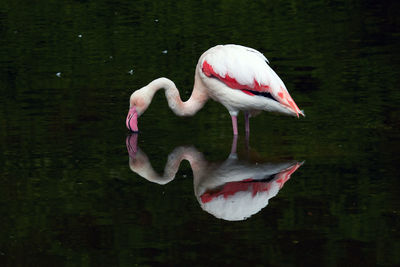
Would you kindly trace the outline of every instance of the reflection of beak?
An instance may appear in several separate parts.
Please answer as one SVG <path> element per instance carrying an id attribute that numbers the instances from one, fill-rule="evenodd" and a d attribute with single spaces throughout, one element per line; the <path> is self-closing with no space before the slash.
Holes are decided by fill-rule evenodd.
<path id="1" fill-rule="evenodd" d="M 126 144 L 127 148 L 130 158 L 134 159 L 136 158 L 136 154 L 138 150 L 137 146 L 137 142 L 138 136 L 135 132 L 134 134 L 128 135 L 126 139 Z"/>
<path id="2" fill-rule="evenodd" d="M 134 106 L 130 108 L 126 119 L 126 125 L 128 129 L 132 132 L 138 132 L 138 116 L 135 105 Z"/>

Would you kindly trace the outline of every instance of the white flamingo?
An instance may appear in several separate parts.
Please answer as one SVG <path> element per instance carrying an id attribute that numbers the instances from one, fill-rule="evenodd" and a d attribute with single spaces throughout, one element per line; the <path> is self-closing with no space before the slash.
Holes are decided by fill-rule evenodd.
<path id="1" fill-rule="evenodd" d="M 261 111 L 269 111 L 298 117 L 305 114 L 298 107 L 288 92 L 284 84 L 277 74 L 269 67 L 268 61 L 263 54 L 254 49 L 238 45 L 219 45 L 211 48 L 202 54 L 196 66 L 193 90 L 191 96 L 186 102 L 182 102 L 179 92 L 173 82 L 166 78 L 159 78 L 151 82 L 146 86 L 134 92 L 130 98 L 130 108 L 126 120 L 126 127 L 133 132 L 138 132 L 138 117 L 143 114 L 151 102 L 154 95 L 159 89 L 164 88 L 169 106 L 177 116 L 191 116 L 201 109 L 209 98 L 219 102 L 227 108 L 232 118 L 233 134 L 238 135 L 237 122 L 238 111 L 244 111 L 245 117 L 245 128 L 247 135 L 249 131 L 249 117 Z"/>

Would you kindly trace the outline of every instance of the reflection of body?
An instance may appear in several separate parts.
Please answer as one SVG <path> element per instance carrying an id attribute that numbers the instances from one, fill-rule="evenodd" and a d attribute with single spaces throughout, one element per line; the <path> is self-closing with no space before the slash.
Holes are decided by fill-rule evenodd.
<path id="1" fill-rule="evenodd" d="M 173 82 L 166 78 L 160 78 L 153 81 L 146 86 L 134 92 L 130 98 L 130 108 L 126 120 L 126 127 L 133 132 L 138 132 L 138 117 L 144 113 L 150 104 L 155 93 L 160 89 L 164 88 L 169 106 L 177 116 L 191 116 L 201 109 L 209 98 L 219 102 L 226 107 L 231 116 L 234 136 L 238 134 L 237 125 L 237 118 L 239 111 L 243 111 L 245 115 L 245 128 L 247 135 L 249 131 L 249 117 L 261 111 L 270 111 L 298 117 L 305 114 L 297 106 L 287 90 L 283 82 L 268 64 L 267 59 L 258 50 L 238 45 L 219 45 L 209 49 L 201 55 L 195 70 L 194 85 L 191 97 L 186 102 L 182 102 L 179 92 Z"/>
<path id="2" fill-rule="evenodd" d="M 197 150 L 193 147 L 179 147 L 169 154 L 165 167 L 163 176 L 158 175 L 152 167 L 145 153 L 136 147 L 137 141 L 137 135 L 132 135 L 127 137 L 127 146 L 130 156 L 129 163 L 131 170 L 148 180 L 160 184 L 165 184 L 173 180 L 178 170 L 182 160 L 188 160 L 193 171 L 194 181 L 194 189 L 196 197 L 203 209 L 218 218 L 234 221 L 235 220 L 243 220 L 258 212 L 268 204 L 268 200 L 276 195 L 290 177 L 302 164 L 294 161 L 282 163 L 274 163 L 254 164 L 244 161 L 238 159 L 236 153 L 236 138 L 234 139 L 231 154 L 222 164 L 210 163 L 205 160 L 202 153 Z"/>

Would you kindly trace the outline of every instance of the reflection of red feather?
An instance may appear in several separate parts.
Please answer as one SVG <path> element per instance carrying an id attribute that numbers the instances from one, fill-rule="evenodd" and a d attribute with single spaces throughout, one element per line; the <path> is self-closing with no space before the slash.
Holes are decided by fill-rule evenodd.
<path id="1" fill-rule="evenodd" d="M 282 188 L 285 183 L 290 179 L 291 174 L 293 174 L 302 164 L 303 163 L 298 163 L 293 166 L 289 168 L 285 171 L 278 174 L 277 177 L 278 179 L 275 181 L 280 184 L 280 188 Z"/>
<path id="2" fill-rule="evenodd" d="M 204 193 L 200 196 L 202 203 L 207 203 L 220 196 L 222 196 L 226 199 L 234 195 L 239 192 L 252 192 L 253 197 L 258 193 L 263 192 L 267 192 L 271 188 L 271 184 L 275 183 L 279 184 L 279 188 L 281 189 L 285 183 L 289 180 L 291 176 L 303 163 L 298 163 L 282 172 L 278 173 L 275 180 L 267 182 L 260 181 L 254 180 L 251 178 L 245 179 L 241 181 L 225 183 L 223 186 L 215 190 L 209 190 Z"/>
<path id="3" fill-rule="evenodd" d="M 270 183 L 264 182 L 255 181 L 250 178 L 237 182 L 229 182 L 223 185 L 222 188 L 216 191 L 213 190 L 207 191 L 202 195 L 200 197 L 202 203 L 206 203 L 211 201 L 215 198 L 222 196 L 226 199 L 229 197 L 234 195 L 239 192 L 249 191 L 253 192 L 252 193 L 253 198 L 257 193 L 262 192 L 268 191 L 270 187 Z"/>

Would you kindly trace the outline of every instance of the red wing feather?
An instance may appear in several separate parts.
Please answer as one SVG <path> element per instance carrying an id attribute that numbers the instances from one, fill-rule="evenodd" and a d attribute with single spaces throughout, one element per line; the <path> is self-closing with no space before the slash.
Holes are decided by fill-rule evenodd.
<path id="1" fill-rule="evenodd" d="M 248 94 L 253 95 L 251 92 L 245 91 L 246 89 L 254 91 L 263 92 L 268 92 L 270 86 L 266 85 L 261 85 L 254 79 L 253 87 L 248 85 L 241 84 L 233 77 L 229 76 L 229 74 L 227 74 L 223 77 L 214 71 L 213 67 L 205 60 L 203 63 L 202 70 L 206 76 L 210 77 L 214 77 L 225 83 L 227 86 L 233 89 L 239 89 L 243 91 Z"/>

